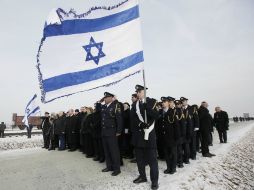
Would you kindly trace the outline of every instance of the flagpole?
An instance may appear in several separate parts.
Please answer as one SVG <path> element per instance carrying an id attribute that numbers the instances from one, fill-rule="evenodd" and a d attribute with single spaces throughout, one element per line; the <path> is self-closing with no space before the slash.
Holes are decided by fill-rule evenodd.
<path id="1" fill-rule="evenodd" d="M 144 102 L 146 105 L 146 84 L 145 75 L 145 71 L 143 68 L 143 75 L 144 89 Z M 145 107 L 144 112 L 145 119 L 144 117 L 144 120 L 146 124 L 147 122 L 147 112 Z"/>

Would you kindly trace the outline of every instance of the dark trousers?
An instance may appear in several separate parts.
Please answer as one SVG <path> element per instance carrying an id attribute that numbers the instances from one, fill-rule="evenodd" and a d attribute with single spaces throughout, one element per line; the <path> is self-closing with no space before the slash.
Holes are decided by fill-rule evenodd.
<path id="1" fill-rule="evenodd" d="M 104 150 L 106 161 L 106 165 L 108 169 L 115 171 L 120 171 L 120 153 L 118 143 L 118 138 L 115 136 L 103 136 L 102 139 Z"/>
<path id="2" fill-rule="evenodd" d="M 57 137 L 59 137 L 59 145 L 60 143 L 59 149 L 64 150 L 65 148 L 65 134 L 61 134 Z"/>
<path id="3" fill-rule="evenodd" d="M 197 134 L 196 136 L 197 132 L 195 131 L 193 131 L 193 136 L 192 134 L 190 145 L 189 143 L 190 147 L 190 157 L 191 159 L 195 159 L 196 157 L 196 138 Z"/>
<path id="4" fill-rule="evenodd" d="M 146 178 L 145 166 L 148 164 L 150 168 L 150 176 L 152 183 L 158 183 L 158 173 L 159 175 L 158 167 L 157 154 L 157 150 L 154 148 L 137 148 L 136 146 L 135 150 L 137 163 L 138 169 L 140 175 L 143 179 L 147 179 Z"/>
<path id="5" fill-rule="evenodd" d="M 44 146 L 45 148 L 49 148 L 50 140 L 50 136 L 46 134 L 43 132 L 43 136 Z"/>
<path id="6" fill-rule="evenodd" d="M 206 131 L 201 131 L 201 145 L 202 155 L 209 153 L 209 149 L 208 145 L 209 147 L 210 132 Z"/>
<path id="7" fill-rule="evenodd" d="M 213 144 L 213 135 L 211 131 L 209 134 L 209 143 L 208 141 L 209 146 L 212 146 Z"/>
<path id="8" fill-rule="evenodd" d="M 200 148 L 201 144 L 200 146 L 201 142 L 201 138 L 200 131 L 197 131 L 196 134 L 196 151 L 199 152 L 200 150 Z"/>
<path id="9" fill-rule="evenodd" d="M 173 147 L 168 147 L 164 148 L 165 156 L 166 160 L 167 168 L 169 171 L 174 171 L 176 170 L 177 156 L 177 147 L 175 146 L 171 146 Z"/>
<path id="10" fill-rule="evenodd" d="M 85 146 L 84 144 L 85 147 L 84 147 L 86 155 L 90 157 L 94 156 L 95 153 L 94 150 L 93 138 L 91 134 L 87 133 L 85 136 L 85 144 L 84 142 Z"/>
<path id="11" fill-rule="evenodd" d="M 122 148 L 123 152 L 123 156 L 124 156 L 128 158 L 133 158 L 133 146 L 131 144 L 131 134 L 124 134 L 123 137 Z"/>
<path id="12" fill-rule="evenodd" d="M 177 164 L 179 165 L 183 165 L 183 144 L 181 143 L 180 142 L 177 146 Z"/>
<path id="13" fill-rule="evenodd" d="M 31 138 L 31 134 L 32 130 L 30 127 L 27 127 L 27 137 L 30 138 Z"/>
<path id="14" fill-rule="evenodd" d="M 227 131 L 225 130 L 218 130 L 219 138 L 221 143 L 225 142 L 226 144 L 227 140 Z"/>
<path id="15" fill-rule="evenodd" d="M 59 146 L 59 135 L 57 134 L 54 135 L 55 143 L 55 148 L 58 148 Z"/>
<path id="16" fill-rule="evenodd" d="M 183 162 L 189 162 L 190 154 L 190 147 L 189 142 L 184 142 L 183 145 Z"/>
<path id="17" fill-rule="evenodd" d="M 103 147 L 102 140 L 101 138 L 93 138 L 94 152 L 96 157 L 101 160 L 104 160 L 105 158 Z"/>
<path id="18" fill-rule="evenodd" d="M 0 138 L 4 138 L 4 130 L 1 130 L 0 133 Z"/>
<path id="19" fill-rule="evenodd" d="M 157 141 L 157 148 L 159 159 L 164 159 L 165 157 L 165 152 L 163 146 L 164 148 L 163 140 L 162 139 L 163 137 L 162 136 L 158 136 Z"/>

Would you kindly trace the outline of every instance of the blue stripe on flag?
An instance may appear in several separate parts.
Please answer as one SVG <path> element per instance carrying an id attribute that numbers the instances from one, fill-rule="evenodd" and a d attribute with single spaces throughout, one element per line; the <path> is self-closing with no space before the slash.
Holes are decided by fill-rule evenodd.
<path id="1" fill-rule="evenodd" d="M 37 94 L 36 93 L 33 97 L 28 103 L 26 107 L 26 110 L 27 108 L 31 103 L 33 101 L 37 98 Z"/>
<path id="2" fill-rule="evenodd" d="M 56 25 L 49 25 L 44 28 L 44 37 L 49 37 L 53 36 L 66 35 L 77 34 L 91 32 L 99 31 L 118 26 L 128 22 L 135 19 L 139 17 L 139 9 L 138 5 L 134 7 L 129 9 L 112 15 L 100 18 L 94 19 L 81 19 L 69 20 L 61 21 L 63 22 L 59 25 L 55 24 Z"/>
<path id="3" fill-rule="evenodd" d="M 27 114 L 27 118 L 28 118 L 33 114 L 37 112 L 39 110 L 40 110 L 39 106 L 37 107 L 30 113 L 29 114 L 28 116 Z"/>
<path id="4" fill-rule="evenodd" d="M 94 69 L 71 73 L 61 75 L 47 79 L 43 80 L 43 85 L 45 92 L 49 92 L 52 91 L 66 87 L 80 84 L 99 79 L 115 74 L 131 67 L 139 63 L 144 61 L 143 55 L 143 51 L 139 52 L 124 58 L 120 60 Z"/>

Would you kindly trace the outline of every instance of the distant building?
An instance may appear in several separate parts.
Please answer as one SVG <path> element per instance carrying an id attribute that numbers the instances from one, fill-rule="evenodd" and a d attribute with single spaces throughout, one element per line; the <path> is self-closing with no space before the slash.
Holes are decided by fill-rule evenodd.
<path id="1" fill-rule="evenodd" d="M 22 121 L 24 117 L 25 116 L 18 116 L 17 113 L 13 113 L 13 117 L 12 118 L 13 124 L 14 126 L 18 126 L 20 129 L 24 129 L 25 128 L 25 124 Z M 41 124 L 41 120 L 40 116 L 32 116 L 30 117 L 29 118 L 29 123 L 35 127 L 37 127 L 39 129 Z"/>

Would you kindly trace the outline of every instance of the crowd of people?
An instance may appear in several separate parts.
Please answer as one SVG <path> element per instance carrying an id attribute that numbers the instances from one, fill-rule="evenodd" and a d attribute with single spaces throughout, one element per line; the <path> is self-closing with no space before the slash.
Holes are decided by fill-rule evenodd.
<path id="1" fill-rule="evenodd" d="M 236 116 L 234 118 L 233 116 L 233 121 L 236 122 L 241 122 L 254 120 L 254 117 L 243 117 L 239 116 L 241 117 Z"/>
<path id="2" fill-rule="evenodd" d="M 132 105 L 126 102 L 123 103 L 117 100 L 114 94 L 105 92 L 103 98 L 95 103 L 93 107 L 83 107 L 75 110 L 71 109 L 66 112 L 50 113 L 46 112 L 44 117 L 42 117 L 42 125 L 44 143 L 44 147 L 50 151 L 57 149 L 61 151 L 68 149 L 70 152 L 79 150 L 89 158 L 102 163 L 106 160 L 106 167 L 101 172 L 110 172 L 113 177 L 121 173 L 120 165 L 123 166 L 123 158 L 130 159 L 130 161 L 137 164 L 139 175 L 133 182 L 137 184 L 147 182 L 145 168 L 148 164 L 150 168 L 151 189 L 158 189 L 158 178 L 159 174 L 158 165 L 158 159 L 165 160 L 166 164 L 164 174 L 174 174 L 177 168 L 183 168 L 185 164 L 190 164 L 190 159 L 195 161 L 197 153 L 201 153 L 203 157 L 211 157 L 216 156 L 209 152 L 209 148 L 212 144 L 212 134 L 214 126 L 217 129 L 221 143 L 227 143 L 227 131 L 229 127 L 229 121 L 227 112 L 222 111 L 220 107 L 215 107 L 215 112 L 213 118 L 209 111 L 207 102 L 203 101 L 200 106 L 188 104 L 188 98 L 182 97 L 178 100 L 172 97 L 168 96 L 161 97 L 159 102 L 152 98 L 145 98 L 145 88 L 139 84 L 135 86 L 136 93 L 132 94 Z"/>

